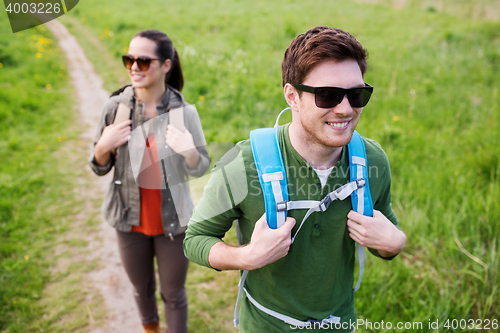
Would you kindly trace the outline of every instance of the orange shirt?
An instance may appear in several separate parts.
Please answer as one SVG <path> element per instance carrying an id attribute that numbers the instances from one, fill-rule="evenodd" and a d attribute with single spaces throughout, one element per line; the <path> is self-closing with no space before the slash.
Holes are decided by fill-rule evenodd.
<path id="1" fill-rule="evenodd" d="M 155 139 L 152 132 L 148 137 L 146 144 L 143 161 L 143 166 L 137 180 L 140 187 L 141 206 L 140 215 L 140 225 L 131 227 L 133 232 L 140 232 L 146 235 L 151 236 L 159 235 L 164 233 L 161 210 L 161 190 L 162 182 Z"/>

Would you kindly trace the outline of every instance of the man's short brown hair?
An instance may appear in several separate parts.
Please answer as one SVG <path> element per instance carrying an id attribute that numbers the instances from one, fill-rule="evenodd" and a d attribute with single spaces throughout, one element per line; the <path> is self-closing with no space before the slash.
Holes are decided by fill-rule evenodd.
<path id="1" fill-rule="evenodd" d="M 341 61 L 351 59 L 357 61 L 363 75 L 364 75 L 367 69 L 367 52 L 357 40 L 347 32 L 340 29 L 335 29 L 325 26 L 318 26 L 308 30 L 305 34 L 298 35 L 291 43 L 285 52 L 284 58 L 282 64 L 282 83 L 283 87 L 287 83 L 302 83 L 312 68 L 324 60 L 328 60 Z"/>

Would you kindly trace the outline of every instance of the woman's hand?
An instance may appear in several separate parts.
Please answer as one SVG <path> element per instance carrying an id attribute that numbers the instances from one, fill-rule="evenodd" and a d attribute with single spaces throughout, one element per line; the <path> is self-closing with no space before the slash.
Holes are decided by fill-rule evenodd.
<path id="1" fill-rule="evenodd" d="M 167 130 L 165 139 L 167 146 L 171 148 L 175 152 L 185 157 L 187 165 L 191 168 L 195 168 L 197 165 L 200 157 L 193 140 L 191 133 L 185 128 L 183 132 L 171 124 L 167 125 Z"/>
<path id="2" fill-rule="evenodd" d="M 105 165 L 109 162 L 110 152 L 121 146 L 129 140 L 131 133 L 131 128 L 130 126 L 132 122 L 131 120 L 127 120 L 119 124 L 112 124 L 104 128 L 104 129 L 100 138 L 96 144 L 95 149 L 94 155 L 96 160 L 99 165 Z"/>

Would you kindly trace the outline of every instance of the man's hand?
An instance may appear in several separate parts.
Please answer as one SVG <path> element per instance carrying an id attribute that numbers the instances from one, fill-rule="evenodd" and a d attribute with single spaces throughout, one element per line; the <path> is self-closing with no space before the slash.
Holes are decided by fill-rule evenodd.
<path id="1" fill-rule="evenodd" d="M 406 235 L 400 230 L 379 211 L 374 210 L 374 216 L 372 217 L 365 216 L 351 210 L 348 215 L 347 226 L 349 232 L 349 236 L 355 241 L 361 245 L 377 250 L 381 257 L 391 257 L 401 252 L 406 242 Z"/>
<path id="2" fill-rule="evenodd" d="M 266 213 L 256 222 L 250 243 L 246 246 L 248 253 L 247 261 L 248 265 L 254 269 L 260 268 L 266 265 L 274 262 L 287 255 L 291 244 L 291 231 L 297 221 L 294 218 L 288 217 L 283 225 L 277 229 L 270 229 L 266 220 Z"/>
<path id="3" fill-rule="evenodd" d="M 233 269 L 244 270 L 252 270 L 257 269 L 274 262 L 287 255 L 291 244 L 291 231 L 296 222 L 294 218 L 288 217 L 283 225 L 277 229 L 270 229 L 267 223 L 265 213 L 256 223 L 252 234 L 250 243 L 244 246 L 235 247 L 227 244 L 221 241 L 213 245 L 209 253 L 209 263 L 213 268 L 221 270 L 229 270 Z"/>

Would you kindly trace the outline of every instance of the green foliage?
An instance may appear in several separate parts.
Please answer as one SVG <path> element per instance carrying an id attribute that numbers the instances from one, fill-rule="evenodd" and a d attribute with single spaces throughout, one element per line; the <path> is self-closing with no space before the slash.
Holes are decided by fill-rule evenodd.
<path id="1" fill-rule="evenodd" d="M 0 314 L 0 332 L 58 331 L 54 323 L 69 312 L 75 312 L 84 295 L 77 289 L 70 294 L 56 298 L 58 305 L 45 301 L 47 284 L 56 283 L 62 274 L 53 274 L 57 260 L 65 257 L 55 252 L 62 235 L 67 231 L 78 202 L 72 193 L 75 171 L 62 153 L 69 142 L 76 145 L 77 133 L 72 125 L 75 121 L 75 114 L 72 107 L 72 90 L 67 88 L 69 79 L 64 58 L 57 46 L 57 42 L 43 25 L 20 33 L 0 33 L 0 124 L 0 209 Z M 0 14 L 0 24 L 2 28 L 7 21 L 7 17 Z M 52 294 L 64 293 L 68 289 L 61 289 Z M 64 248 L 68 249 L 77 244 L 69 244 Z M 74 266 L 72 272 L 78 271 Z"/>

